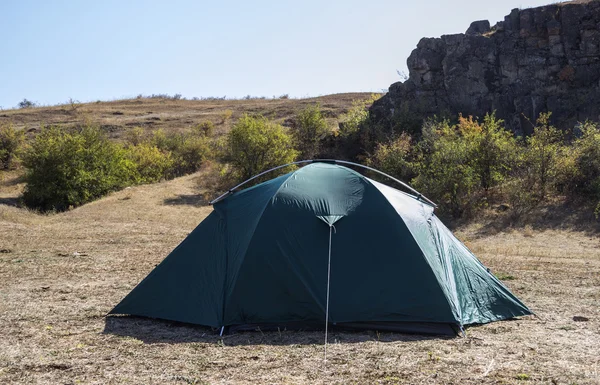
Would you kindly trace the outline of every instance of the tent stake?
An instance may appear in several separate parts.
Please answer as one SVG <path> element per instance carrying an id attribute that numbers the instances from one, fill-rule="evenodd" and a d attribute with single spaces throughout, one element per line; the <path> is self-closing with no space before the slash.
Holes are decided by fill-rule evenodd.
<path id="1" fill-rule="evenodd" d="M 223 325 L 220 331 L 220 332 L 219 336 L 222 337 L 224 332 L 224 325 Z"/>

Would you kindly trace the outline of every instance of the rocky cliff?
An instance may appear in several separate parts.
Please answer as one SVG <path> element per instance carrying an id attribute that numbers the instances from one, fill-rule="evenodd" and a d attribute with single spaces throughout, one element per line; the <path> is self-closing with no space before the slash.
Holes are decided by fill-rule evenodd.
<path id="1" fill-rule="evenodd" d="M 562 128 L 572 128 L 577 122 L 588 120 L 600 121 L 600 1 L 580 0 L 527 9 L 513 9 L 509 15 L 492 27 L 488 21 L 474 21 L 464 34 L 446 35 L 439 38 L 423 38 L 407 60 L 410 75 L 406 81 L 392 84 L 388 93 L 371 107 L 372 116 L 387 129 L 408 129 L 402 125 L 417 123 L 430 116 L 455 116 L 459 113 L 480 117 L 495 109 L 498 116 L 505 120 L 507 126 L 518 133 L 529 133 L 535 120 L 540 112 L 551 111 L 554 124 Z"/>

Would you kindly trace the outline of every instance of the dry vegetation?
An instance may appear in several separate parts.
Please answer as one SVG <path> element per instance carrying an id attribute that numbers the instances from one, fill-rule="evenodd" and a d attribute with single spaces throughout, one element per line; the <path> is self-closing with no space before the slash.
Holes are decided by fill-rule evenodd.
<path id="1" fill-rule="evenodd" d="M 495 231 L 482 224 L 463 227 L 456 233 L 539 316 L 469 328 L 466 338 L 445 338 L 370 332 L 332 332 L 328 366 L 323 368 L 323 332 L 256 332 L 228 335 L 221 339 L 209 329 L 140 318 L 103 316 L 210 212 L 197 188 L 197 178 L 203 178 L 203 172 L 163 183 L 129 188 L 66 213 L 44 216 L 10 206 L 22 186 L 9 174 L 0 185 L 0 371 L 0 383 L 87 384 L 137 383 L 152 384 L 256 383 L 457 384 L 600 384 L 600 240 L 596 232 L 529 228 Z"/>
<path id="2" fill-rule="evenodd" d="M 30 133 L 38 131 L 41 126 L 55 125 L 70 126 L 80 125 L 89 120 L 108 132 L 114 137 L 119 137 L 127 128 L 142 127 L 148 130 L 163 129 L 167 131 L 182 131 L 209 120 L 215 124 L 217 135 L 226 131 L 230 123 L 245 114 L 260 114 L 274 121 L 282 122 L 294 116 L 305 107 L 319 103 L 326 118 L 333 119 L 347 112 L 354 100 L 367 100 L 371 93 L 346 93 L 303 99 L 261 99 L 223 100 L 219 99 L 201 100 L 178 100 L 163 98 L 145 98 L 81 104 L 77 103 L 56 106 L 6 110 L 0 111 L 0 123 L 12 123 L 17 128 L 23 129 Z"/>

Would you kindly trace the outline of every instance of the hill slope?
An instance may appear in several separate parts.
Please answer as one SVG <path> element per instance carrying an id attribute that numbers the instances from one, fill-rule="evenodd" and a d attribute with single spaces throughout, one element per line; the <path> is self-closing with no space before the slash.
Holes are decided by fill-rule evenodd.
<path id="1" fill-rule="evenodd" d="M 168 98 L 143 98 L 103 102 L 66 104 L 57 106 L 17 109 L 0 111 L 0 124 L 10 123 L 29 132 L 35 132 L 43 125 L 79 125 L 89 120 L 99 125 L 113 136 L 118 137 L 125 129 L 138 126 L 151 130 L 162 128 L 166 130 L 183 130 L 208 120 L 215 124 L 217 133 L 221 133 L 227 129 L 228 123 L 246 113 L 263 115 L 268 118 L 283 123 L 308 105 L 319 103 L 326 117 L 333 120 L 347 112 L 354 100 L 367 100 L 371 93 L 346 93 L 302 99 L 288 99 L 196 100 L 176 100 Z"/>

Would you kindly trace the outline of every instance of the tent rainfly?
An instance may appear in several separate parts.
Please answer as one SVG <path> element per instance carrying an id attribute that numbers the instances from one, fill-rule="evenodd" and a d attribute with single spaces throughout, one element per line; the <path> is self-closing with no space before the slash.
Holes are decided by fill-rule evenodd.
<path id="1" fill-rule="evenodd" d="M 308 165 L 286 174 L 229 195 L 214 204 L 214 209 L 185 240 L 112 310 L 110 314 L 128 314 L 221 328 L 267 327 L 322 328 L 327 321 L 329 325 L 422 333 L 455 334 L 466 325 L 479 324 L 532 314 L 444 225 L 434 214 L 434 207 L 418 195 L 413 196 L 366 177 L 336 161 L 325 162 L 311 161 Z"/>

